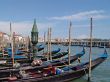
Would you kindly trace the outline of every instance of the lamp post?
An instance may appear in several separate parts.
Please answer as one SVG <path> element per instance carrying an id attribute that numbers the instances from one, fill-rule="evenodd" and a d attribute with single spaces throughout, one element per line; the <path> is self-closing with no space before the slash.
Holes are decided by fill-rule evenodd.
<path id="1" fill-rule="evenodd" d="M 31 40 L 33 47 L 33 58 L 37 58 L 36 57 L 37 50 L 36 45 L 38 42 L 38 31 L 36 23 L 36 20 L 34 20 L 34 22 L 31 34 Z"/>

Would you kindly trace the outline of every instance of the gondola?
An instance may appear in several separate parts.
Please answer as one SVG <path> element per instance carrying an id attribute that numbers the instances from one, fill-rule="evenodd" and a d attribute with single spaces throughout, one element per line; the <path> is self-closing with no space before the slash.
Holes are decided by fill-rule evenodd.
<path id="1" fill-rule="evenodd" d="M 62 49 L 58 48 L 57 50 L 52 50 L 54 51 L 48 52 L 51 53 L 53 55 L 57 53 Z M 47 55 L 49 53 L 47 52 L 45 53 L 41 54 L 43 55 Z"/>
<path id="2" fill-rule="evenodd" d="M 40 51 L 44 49 L 44 46 L 40 45 L 38 47 L 37 45 L 38 51 Z"/>
<path id="3" fill-rule="evenodd" d="M 27 51 L 23 48 L 18 48 L 20 49 L 16 49 L 15 52 L 16 55 L 22 55 L 28 52 L 29 51 Z M 12 49 L 10 48 L 4 48 L 4 53 L 11 55 L 12 53 Z M 39 49 L 37 50 L 40 51 L 44 49 L 44 46 L 40 45 L 35 48 Z M 2 53 L 1 52 L 1 54 L 2 54 Z"/>
<path id="4" fill-rule="evenodd" d="M 15 58 L 14 56 L 15 61 L 21 64 L 26 63 L 30 63 L 34 60 L 28 58 L 24 56 L 15 55 Z M 68 54 L 68 51 L 64 52 L 61 52 L 56 54 L 52 56 L 52 59 L 58 59 Z M 5 62 L 6 60 L 7 64 L 8 64 L 8 62 L 11 62 L 12 60 L 10 57 L 8 58 L 0 58 L 0 61 L 3 62 L 4 61 Z M 44 56 L 37 56 L 37 58 L 42 60 L 43 61 L 47 61 L 47 58 Z M 11 65 L 4 65 L 6 64 L 2 65 L 3 66 L 13 66 L 10 64 Z"/>
<path id="5" fill-rule="evenodd" d="M 24 73 L 28 75 L 26 77 L 24 76 L 20 77 L 20 74 L 18 77 L 16 76 L 17 79 L 14 81 L 21 82 L 67 82 L 81 77 L 88 73 L 89 69 L 89 62 L 85 62 L 87 63 L 83 63 L 75 66 L 71 65 L 70 66 L 66 66 L 59 70 L 58 68 L 54 73 L 54 70 L 51 70 L 52 69 L 54 68 L 49 69 L 52 71 L 50 72 L 52 73 L 47 73 L 49 74 L 45 75 L 46 72 L 45 71 L 39 72 L 41 73 L 37 72 L 31 72 L 33 71 Z M 107 56 L 106 49 L 104 53 L 105 54 L 101 54 L 103 55 L 91 61 L 91 69 L 93 70 L 95 68 L 105 60 L 106 60 L 108 55 Z M 11 80 L 9 79 L 3 79 L 6 80 Z"/>
<path id="6" fill-rule="evenodd" d="M 26 63 L 30 63 L 34 60 L 28 58 L 24 56 L 15 55 L 15 57 L 14 57 L 16 62 L 17 62 L 21 64 Z M 9 57 L 7 58 L 0 58 L 0 61 L 3 62 L 7 62 L 7 65 L 5 64 L 0 64 L 0 66 L 8 66 L 12 66 L 12 64 L 8 64 L 13 60 Z M 62 52 L 58 53 L 53 56 L 52 55 L 52 59 L 58 59 L 66 55 L 67 54 L 68 54 L 67 50 L 66 52 Z M 43 61 L 47 61 L 47 58 L 43 56 L 37 56 L 37 58 L 41 59 Z"/>
<path id="7" fill-rule="evenodd" d="M 25 56 L 23 56 L 15 55 L 14 60 L 15 58 L 15 61 L 21 64 L 26 63 L 30 63 L 34 60 L 28 58 Z M 60 52 L 52 56 L 52 59 L 57 59 L 62 57 L 68 54 L 68 51 L 64 51 L 66 52 Z M 9 57 L 7 58 L 0 58 L 1 61 L 7 61 L 7 63 L 12 61 L 13 60 Z M 40 57 L 38 54 L 37 58 L 41 59 L 43 61 L 47 61 L 47 58 L 43 56 L 40 55 Z M 5 65 L 4 64 L 4 66 L 5 66 Z M 8 66 L 8 65 L 7 64 L 7 66 Z"/>
<path id="8" fill-rule="evenodd" d="M 42 47 L 40 47 L 39 46 L 38 51 L 40 51 L 44 49 L 43 45 Z"/>
<path id="9" fill-rule="evenodd" d="M 6 53 L 9 55 L 13 54 L 12 53 L 12 48 L 5 48 L 4 51 Z M 21 55 L 25 53 L 25 52 L 19 49 L 15 50 L 15 52 L 16 55 Z"/>
<path id="10" fill-rule="evenodd" d="M 52 55 L 52 59 L 58 59 L 68 54 L 68 51 L 64 51 L 66 52 L 60 52 L 56 54 Z M 41 59 L 43 61 L 47 61 L 47 58 L 44 56 L 40 55 L 36 56 Z"/>
<path id="11" fill-rule="evenodd" d="M 21 68 L 23 69 L 30 70 L 39 71 L 37 70 L 42 70 L 42 69 L 47 67 L 50 66 L 57 66 L 68 65 L 68 57 L 61 59 L 58 60 L 48 61 L 43 62 L 42 65 L 38 66 L 36 66 L 28 68 L 27 67 L 25 68 Z M 70 56 L 70 63 L 74 62 L 76 60 L 85 54 L 85 49 L 83 47 L 83 50 L 79 53 L 75 54 L 77 55 Z"/>
<path id="12" fill-rule="evenodd" d="M 60 52 L 52 56 L 52 59 L 55 59 L 60 58 L 68 54 L 68 51 L 64 52 Z"/>
<path id="13" fill-rule="evenodd" d="M 33 66 L 35 67 L 31 66 L 21 67 L 18 69 L 12 67 L 8 67 L 5 69 L 6 68 L 1 68 L 0 70 L 0 74 L 2 74 L 0 77 L 0 78 L 10 76 L 10 73 L 14 74 L 18 74 L 20 70 L 32 71 L 30 70 L 34 71 L 43 70 L 43 68 L 47 68 L 49 66 L 58 66 L 67 65 L 68 63 L 68 57 L 63 59 L 58 60 L 48 61 L 43 62 L 42 65 L 38 66 Z M 84 47 L 83 50 L 79 53 L 75 55 L 70 57 L 70 61 L 71 63 L 78 59 L 80 57 L 84 55 L 85 53 Z M 7 70 L 7 68 L 8 68 L 8 69 Z"/>

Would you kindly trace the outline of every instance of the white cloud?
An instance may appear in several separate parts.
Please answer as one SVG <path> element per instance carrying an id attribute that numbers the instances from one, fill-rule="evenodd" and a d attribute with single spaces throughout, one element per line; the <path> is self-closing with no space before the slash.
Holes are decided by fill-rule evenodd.
<path id="1" fill-rule="evenodd" d="M 18 34 L 26 34 L 26 32 L 29 33 L 29 31 L 30 31 L 32 27 L 32 23 L 28 22 L 13 22 L 11 23 L 12 29 L 12 31 Z M 10 22 L 6 21 L 0 21 L 0 31 L 4 32 L 9 34 L 10 32 Z"/>
<path id="2" fill-rule="evenodd" d="M 13 22 L 11 23 L 12 29 L 12 31 L 18 34 L 25 36 L 27 36 L 31 34 L 31 30 L 33 25 L 33 22 L 27 21 L 22 21 L 20 22 Z M 10 22 L 8 21 L 0 21 L 0 31 L 10 34 Z M 37 25 L 39 32 L 43 31 L 42 32 L 46 30 L 48 30 L 46 29 L 50 26 L 53 26 L 55 24 L 53 23 L 37 23 Z"/>
<path id="3" fill-rule="evenodd" d="M 71 20 L 69 19 L 78 20 L 84 20 L 89 18 L 92 17 L 96 19 L 101 19 L 109 17 L 107 16 L 106 16 L 104 11 L 102 10 L 94 10 L 90 11 L 87 11 L 74 14 L 66 16 L 56 17 L 52 17 L 48 19 L 62 20 Z"/>

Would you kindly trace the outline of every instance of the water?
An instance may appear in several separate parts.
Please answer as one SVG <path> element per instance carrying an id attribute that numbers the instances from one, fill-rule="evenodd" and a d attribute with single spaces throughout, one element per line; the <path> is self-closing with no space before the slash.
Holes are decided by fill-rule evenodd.
<path id="1" fill-rule="evenodd" d="M 91 82 L 110 82 L 110 58 L 109 55 L 106 61 L 105 61 L 93 70 L 92 71 L 92 75 Z M 92 59 L 99 57 L 102 53 L 103 55 L 104 49 L 103 48 L 99 48 L 93 47 L 92 50 Z M 74 55 L 76 53 L 80 52 L 82 49 L 82 47 L 76 46 L 71 46 L 71 54 Z M 88 47 L 84 48 L 86 49 L 86 54 L 82 57 L 81 58 L 81 62 L 85 62 L 89 60 L 89 48 Z M 64 51 L 68 49 L 68 46 L 56 45 L 52 45 L 52 50 L 57 49 L 59 46 L 61 49 L 61 51 Z M 84 76 L 78 79 L 71 81 L 69 82 L 87 82 L 87 77 L 88 79 L 87 75 Z M 110 49 L 107 49 L 108 54 L 110 54 Z M 77 62 L 79 61 L 74 62 L 73 64 Z"/>

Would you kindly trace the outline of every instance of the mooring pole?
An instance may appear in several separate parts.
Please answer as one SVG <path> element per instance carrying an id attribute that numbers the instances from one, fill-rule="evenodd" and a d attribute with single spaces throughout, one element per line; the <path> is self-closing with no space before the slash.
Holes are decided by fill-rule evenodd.
<path id="1" fill-rule="evenodd" d="M 52 58 L 51 47 L 51 33 L 52 29 L 50 27 L 49 30 L 49 39 L 50 45 L 49 43 L 50 47 L 49 46 L 50 50 L 50 54 L 48 55 L 50 55 L 50 59 L 52 62 Z"/>
<path id="2" fill-rule="evenodd" d="M 14 37 L 15 33 L 13 32 L 12 31 L 11 22 L 10 24 L 10 34 L 11 38 L 10 36 L 11 42 L 12 54 L 12 58 L 11 56 L 12 60 L 12 66 L 14 66 Z"/>
<path id="3" fill-rule="evenodd" d="M 49 28 L 48 27 L 47 39 L 48 44 L 47 42 L 48 46 L 47 44 L 47 51 L 48 53 L 46 54 L 47 56 L 47 60 L 49 60 L 49 32 Z"/>
<path id="4" fill-rule="evenodd" d="M 89 59 L 89 71 L 88 78 L 88 82 L 92 81 L 91 80 L 91 60 L 92 48 L 92 18 L 90 18 L 90 46 Z"/>
<path id="5" fill-rule="evenodd" d="M 72 22 L 70 20 L 69 32 L 69 44 L 68 57 L 68 65 L 70 65 L 70 55 L 71 43 L 71 30 Z"/>
<path id="6" fill-rule="evenodd" d="M 44 33 L 44 45 L 43 54 L 45 52 L 45 48 L 46 42 L 46 35 L 45 37 L 46 33 L 45 31 Z"/>

